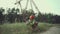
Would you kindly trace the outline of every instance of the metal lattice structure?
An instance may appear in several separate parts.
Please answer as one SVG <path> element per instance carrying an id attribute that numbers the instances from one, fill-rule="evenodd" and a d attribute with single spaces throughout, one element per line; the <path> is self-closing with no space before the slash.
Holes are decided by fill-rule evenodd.
<path id="1" fill-rule="evenodd" d="M 32 5 L 34 5 L 34 7 L 38 10 L 36 11 L 40 12 L 34 1 L 32 0 L 30 0 L 30 5 L 32 10 L 33 10 L 33 6 Z M 19 4 L 21 9 L 22 12 L 22 7 L 20 2 L 23 0 L 18 1 L 16 0 L 17 2 L 14 4 Z M 25 11 L 28 7 L 29 0 L 27 0 L 26 5 L 24 9 Z M 40 13 L 40 14 L 41 14 L 42 13 Z"/>

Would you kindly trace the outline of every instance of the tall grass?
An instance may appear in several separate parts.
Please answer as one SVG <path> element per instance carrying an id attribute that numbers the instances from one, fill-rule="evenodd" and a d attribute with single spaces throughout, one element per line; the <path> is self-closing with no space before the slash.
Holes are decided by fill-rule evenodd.
<path id="1" fill-rule="evenodd" d="M 31 31 L 31 29 L 30 31 L 25 23 L 14 23 L 12 24 L 6 24 L 0 25 L 0 30 L 1 32 L 0 33 L 3 34 L 27 34 L 31 33 L 32 34 Z M 41 31 L 45 31 L 51 27 L 53 25 L 44 23 L 39 23 L 38 26 L 39 27 Z M 40 32 L 39 31 L 39 33 L 40 33 Z"/>

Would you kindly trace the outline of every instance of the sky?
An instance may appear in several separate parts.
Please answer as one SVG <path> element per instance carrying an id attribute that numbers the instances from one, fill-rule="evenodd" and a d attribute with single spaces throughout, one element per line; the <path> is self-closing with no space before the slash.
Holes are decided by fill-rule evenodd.
<path id="1" fill-rule="evenodd" d="M 50 13 L 60 15 L 60 0 L 33 0 L 40 11 L 42 13 L 48 13 L 46 14 Z M 14 3 L 20 0 L 15 1 L 17 0 L 0 0 L 0 7 L 2 7 L 6 9 L 9 8 L 14 8 L 12 7 L 18 8 L 16 7 L 20 8 L 21 7 L 17 4 L 16 6 Z M 22 7 L 23 8 L 25 8 L 26 4 L 26 1 L 28 0 L 23 0 L 21 1 Z M 26 9 L 30 9 L 31 8 L 30 3 L 29 1 L 28 8 Z M 36 13 L 37 11 L 34 6 L 33 4 L 33 9 Z"/>

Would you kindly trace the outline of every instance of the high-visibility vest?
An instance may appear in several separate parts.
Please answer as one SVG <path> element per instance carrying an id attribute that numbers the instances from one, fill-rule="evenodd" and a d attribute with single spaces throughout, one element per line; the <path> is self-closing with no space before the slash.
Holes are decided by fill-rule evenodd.
<path id="1" fill-rule="evenodd" d="M 36 20 L 30 20 L 29 23 L 29 25 L 33 25 L 35 21 Z"/>

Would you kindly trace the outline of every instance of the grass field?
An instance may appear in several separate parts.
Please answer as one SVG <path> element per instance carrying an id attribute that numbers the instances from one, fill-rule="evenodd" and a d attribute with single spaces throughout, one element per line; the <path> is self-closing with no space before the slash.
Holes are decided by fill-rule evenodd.
<path id="1" fill-rule="evenodd" d="M 32 34 L 31 30 L 29 30 L 27 25 L 24 23 L 13 23 L 11 24 L 6 24 L 0 25 L 0 34 Z M 40 32 L 43 31 L 41 32 L 48 30 L 52 25 L 51 24 L 43 23 L 39 23 L 38 26 L 40 30 L 41 31 L 37 33 L 33 32 L 36 34 L 42 33 Z"/>

